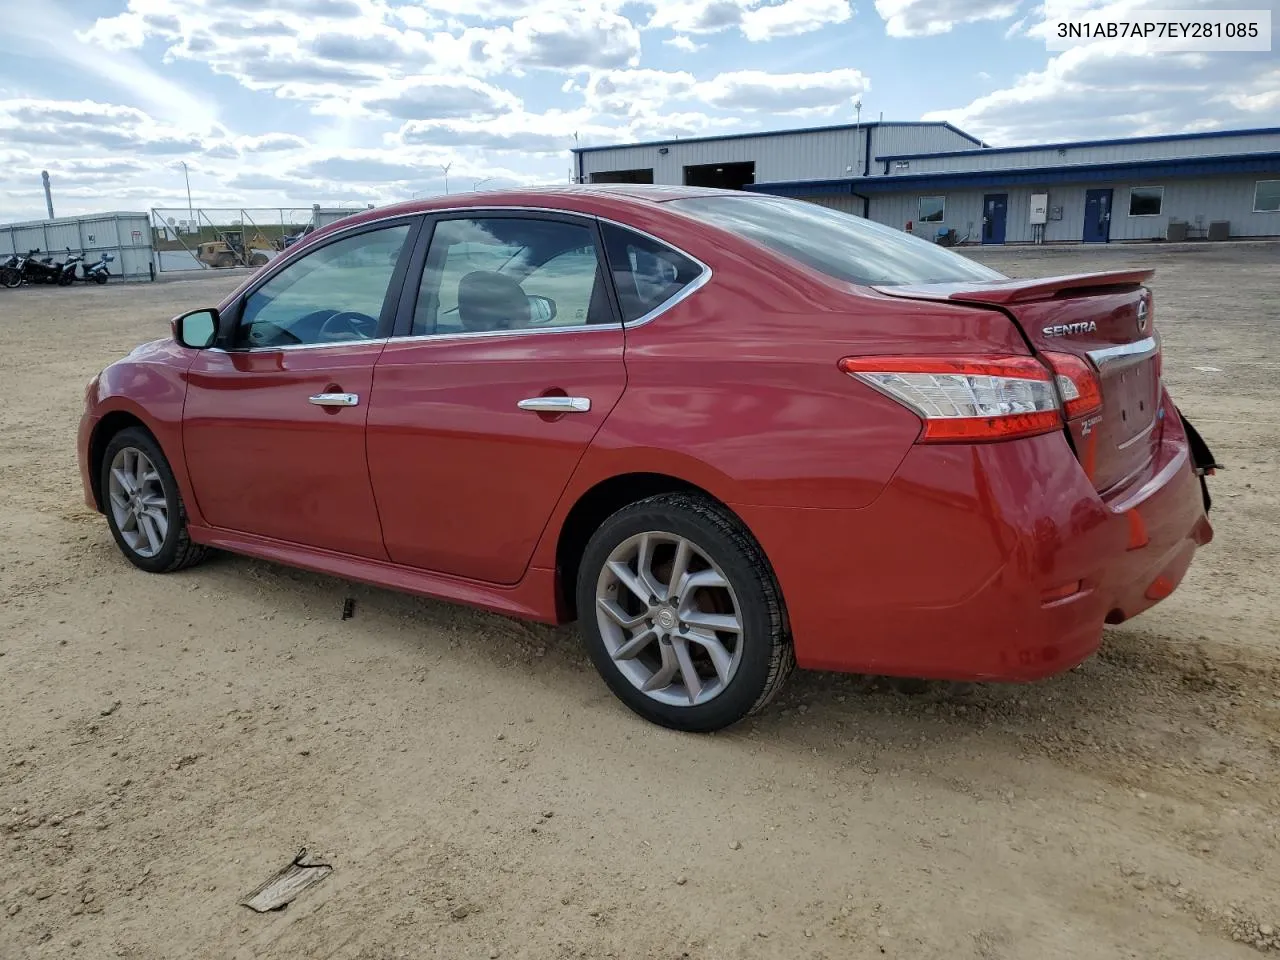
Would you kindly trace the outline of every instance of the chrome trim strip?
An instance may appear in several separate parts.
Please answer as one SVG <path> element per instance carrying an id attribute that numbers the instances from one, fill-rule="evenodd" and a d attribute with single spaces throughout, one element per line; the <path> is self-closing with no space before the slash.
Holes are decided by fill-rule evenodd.
<path id="1" fill-rule="evenodd" d="M 1149 435 L 1154 429 L 1158 421 L 1153 417 L 1150 423 L 1136 435 L 1118 444 L 1116 449 L 1124 450 L 1134 445 Z"/>
<path id="2" fill-rule="evenodd" d="M 353 393 L 321 393 L 309 397 L 309 403 L 325 407 L 352 407 L 358 405 L 359 401 L 358 395 Z"/>
<path id="3" fill-rule="evenodd" d="M 1137 364 L 1148 358 L 1156 352 L 1159 346 L 1158 336 L 1153 335 L 1144 339 L 1130 343 L 1089 351 L 1087 355 L 1102 372 L 1111 369 L 1120 369 Z"/>
<path id="4" fill-rule="evenodd" d="M 366 346 L 384 344 L 389 342 L 391 338 L 374 338 L 370 339 L 356 339 L 331 343 L 290 344 L 275 346 L 236 348 L 229 349 L 218 347 L 211 347 L 205 348 L 205 352 L 215 352 L 238 355 L 256 353 L 318 349 L 325 349 L 348 348 L 354 346 Z"/>
<path id="5" fill-rule="evenodd" d="M 619 332 L 622 327 L 613 323 L 599 324 L 510 329 L 486 331 L 470 331 L 430 334 L 417 334 L 391 338 L 387 344 L 394 345 L 409 342 L 432 341 L 446 341 L 507 336 L 518 336 L 534 333 L 538 334 L 584 332 Z"/>
<path id="6" fill-rule="evenodd" d="M 591 408 L 590 398 L 582 397 L 556 396 L 545 396 L 520 400 L 517 405 L 519 409 L 527 411 L 556 413 L 577 412 L 589 412 Z"/>

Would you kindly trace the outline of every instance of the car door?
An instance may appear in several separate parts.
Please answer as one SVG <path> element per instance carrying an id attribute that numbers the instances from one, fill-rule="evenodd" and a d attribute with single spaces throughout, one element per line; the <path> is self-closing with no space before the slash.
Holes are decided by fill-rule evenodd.
<path id="1" fill-rule="evenodd" d="M 589 218 L 509 211 L 463 213 L 437 218 L 429 238 L 425 229 L 406 283 L 398 331 L 377 361 L 367 432 L 370 472 L 389 557 L 397 563 L 492 583 L 511 584 L 521 578 L 546 522 L 586 448 L 625 389 L 623 356 L 624 334 L 605 275 L 597 225 Z"/>
<path id="2" fill-rule="evenodd" d="M 375 362 L 386 343 L 421 217 L 345 230 L 264 278 L 224 314 L 219 344 L 198 354 L 189 371 L 183 425 L 185 456 L 196 502 L 207 523 L 215 527 L 368 558 L 386 559 L 365 454 L 365 429 Z"/>

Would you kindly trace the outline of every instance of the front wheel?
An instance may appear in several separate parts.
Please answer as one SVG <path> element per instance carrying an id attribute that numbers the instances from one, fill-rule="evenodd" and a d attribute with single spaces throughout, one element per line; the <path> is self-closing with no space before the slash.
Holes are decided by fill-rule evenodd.
<path id="1" fill-rule="evenodd" d="M 719 504 L 703 496 L 665 493 L 622 508 L 603 523 L 589 541 L 578 572 L 577 607 L 589 655 L 610 689 L 637 714 L 660 725 L 689 732 L 708 732 L 728 726 L 768 704 L 794 666 L 794 656 L 780 591 L 766 558 L 745 527 Z"/>
<path id="2" fill-rule="evenodd" d="M 0 282 L 5 287 L 11 289 L 20 287 L 22 283 L 22 274 L 15 270 L 5 270 L 0 275 Z"/>
<path id="3" fill-rule="evenodd" d="M 131 563 L 148 572 L 159 573 L 172 572 L 193 565 L 203 559 L 207 548 L 190 541 L 185 508 L 172 471 L 158 444 L 145 430 L 132 426 L 117 433 L 107 445 L 101 468 L 101 492 L 109 526 L 120 550 Z"/>

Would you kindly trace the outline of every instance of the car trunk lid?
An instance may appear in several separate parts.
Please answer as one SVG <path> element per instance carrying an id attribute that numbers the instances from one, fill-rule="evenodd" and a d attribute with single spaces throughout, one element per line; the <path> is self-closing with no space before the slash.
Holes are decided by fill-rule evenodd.
<path id="1" fill-rule="evenodd" d="M 1036 354 L 1053 366 L 1054 355 L 1068 355 L 1085 361 L 1097 376 L 1102 402 L 1101 409 L 1067 420 L 1067 429 L 1078 457 L 1096 489 L 1103 493 L 1128 485 L 1152 460 L 1160 440 L 1160 354 L 1149 291 L 1145 285 L 1154 270 L 1123 270 L 1038 279 L 972 284 L 932 284 L 876 287 L 879 292 L 898 297 L 965 303 L 1003 311 L 1013 319 Z"/>

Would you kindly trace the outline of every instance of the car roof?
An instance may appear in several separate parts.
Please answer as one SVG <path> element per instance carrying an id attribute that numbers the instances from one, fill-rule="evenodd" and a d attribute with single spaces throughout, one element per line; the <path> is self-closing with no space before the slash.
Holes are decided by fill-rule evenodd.
<path id="1" fill-rule="evenodd" d="M 362 222 L 403 215 L 480 207 L 520 207 L 562 209 L 566 212 L 601 214 L 616 213 L 627 207 L 649 207 L 670 201 L 696 197 L 723 195 L 742 195 L 740 191 L 673 185 L 627 184 L 583 184 L 579 185 L 537 186 L 433 196 L 355 212 L 316 231 L 327 234 Z"/>

